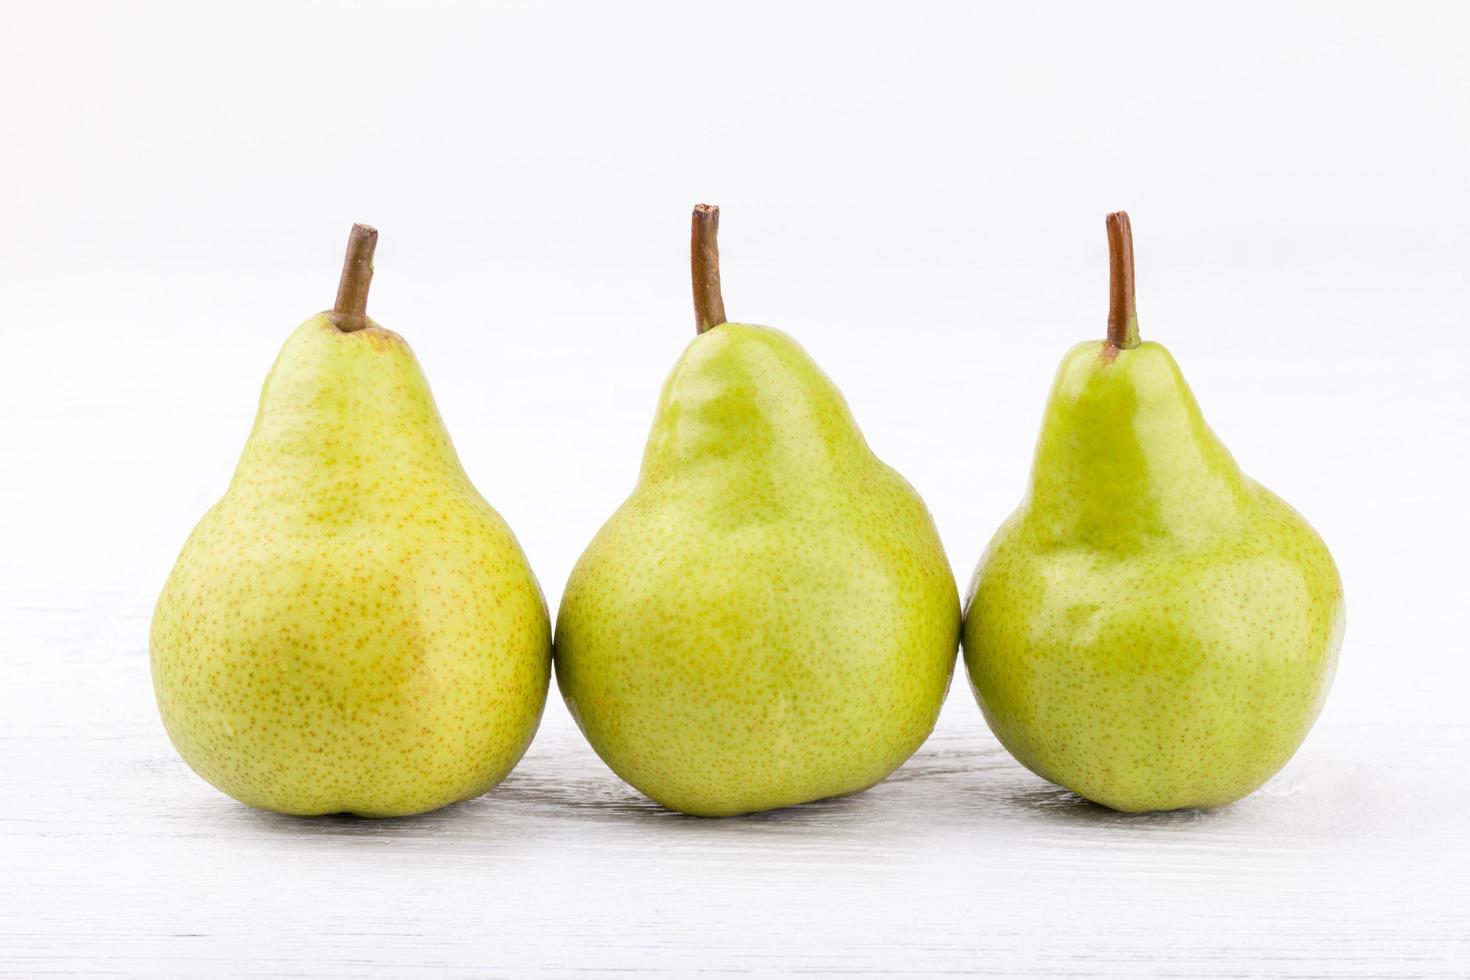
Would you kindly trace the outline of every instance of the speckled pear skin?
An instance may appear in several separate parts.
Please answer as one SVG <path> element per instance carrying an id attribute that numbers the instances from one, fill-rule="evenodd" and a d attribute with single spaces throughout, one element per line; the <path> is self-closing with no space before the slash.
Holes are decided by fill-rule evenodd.
<path id="1" fill-rule="evenodd" d="M 152 669 L 157 700 L 168 734 L 187 763 L 218 789 L 252 806 L 298 815 L 344 812 L 377 817 L 419 813 L 480 795 L 503 779 L 526 750 L 538 725 L 550 679 L 550 628 L 544 599 L 514 535 L 470 483 L 459 462 L 416 360 L 403 338 L 374 324 L 349 334 L 319 315 L 306 321 L 286 342 L 264 386 L 255 425 L 226 495 L 206 514 L 187 541 L 158 603 L 151 630 Z"/>
<path id="2" fill-rule="evenodd" d="M 665 384 L 636 489 L 591 542 L 568 580 L 557 623 L 556 655 L 558 684 L 575 719 L 601 758 L 626 781 L 664 806 L 694 815 L 721 816 L 777 808 L 866 789 L 899 767 L 929 735 L 949 684 L 958 647 L 959 605 L 955 582 L 931 518 L 915 490 L 871 453 L 838 390 L 792 339 L 769 328 L 726 322 L 694 339 Z"/>
<path id="3" fill-rule="evenodd" d="M 1039 775 L 1109 807 L 1126 812 L 1217 807 L 1247 796 L 1281 768 L 1304 740 L 1327 695 L 1344 630 L 1343 589 L 1327 547 L 1307 522 L 1279 498 L 1244 475 L 1207 425 L 1172 356 L 1156 342 L 1125 351 L 1092 341 L 1075 347 L 1064 360 L 1050 395 L 1026 499 L 992 539 L 972 582 L 964 627 L 964 652 L 972 687 L 994 733 L 1019 761 Z"/>

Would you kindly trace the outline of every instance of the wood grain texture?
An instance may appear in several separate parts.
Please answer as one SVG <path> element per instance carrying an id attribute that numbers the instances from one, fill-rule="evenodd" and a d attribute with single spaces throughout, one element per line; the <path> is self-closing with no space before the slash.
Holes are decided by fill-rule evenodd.
<path id="1" fill-rule="evenodd" d="M 3 781 L 11 795 L 0 822 L 4 879 L 0 974 L 8 976 L 574 976 L 813 975 L 1463 977 L 1470 959 L 1463 788 L 1434 786 L 1433 757 L 1393 767 L 1370 719 L 1339 719 L 1258 795 L 1218 812 L 1125 817 L 1088 804 L 1022 771 L 994 742 L 960 681 L 933 739 L 893 778 L 863 795 L 743 819 L 703 820 L 665 812 L 621 783 L 592 754 L 554 696 L 539 738 L 515 774 L 486 797 L 422 817 L 378 822 L 346 818 L 291 819 L 254 811 L 221 796 L 188 771 L 169 746 L 150 702 L 144 610 L 108 611 L 102 596 L 88 606 L 9 608 L 0 616 L 12 661 L 4 702 Z"/>

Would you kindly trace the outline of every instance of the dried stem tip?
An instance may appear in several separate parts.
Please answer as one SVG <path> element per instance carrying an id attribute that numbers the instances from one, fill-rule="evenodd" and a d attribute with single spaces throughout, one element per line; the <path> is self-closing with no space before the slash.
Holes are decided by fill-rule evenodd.
<path id="1" fill-rule="evenodd" d="M 1137 348 L 1140 343 L 1135 297 L 1134 256 L 1130 221 L 1126 212 L 1118 211 L 1107 215 L 1106 223 L 1110 258 L 1110 300 L 1107 329 L 1107 339 L 1115 347 L 1123 350 Z"/>
<path id="2" fill-rule="evenodd" d="M 727 321 L 721 290 L 717 237 L 719 221 L 719 208 L 713 205 L 699 204 L 693 208 L 691 238 L 691 268 L 697 333 L 701 334 Z"/>
<path id="3" fill-rule="evenodd" d="M 333 310 L 333 320 L 341 331 L 349 333 L 367 327 L 366 305 L 373 272 L 373 258 L 378 236 L 377 230 L 369 225 L 354 224 L 350 232 L 343 269 Z"/>

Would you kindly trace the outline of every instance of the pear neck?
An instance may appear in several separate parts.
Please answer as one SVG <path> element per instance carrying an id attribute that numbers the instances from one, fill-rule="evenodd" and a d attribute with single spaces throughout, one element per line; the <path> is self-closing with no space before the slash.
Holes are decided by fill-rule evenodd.
<path id="1" fill-rule="evenodd" d="M 642 481 L 652 483 L 692 474 L 717 475 L 717 484 L 744 481 L 751 484 L 804 483 L 828 479 L 834 470 L 849 470 L 871 455 L 839 391 L 791 338 L 771 328 L 728 323 L 720 330 L 691 343 L 666 382 L 644 455 Z"/>
<path id="2" fill-rule="evenodd" d="M 423 481 L 461 481 L 466 479 L 435 405 L 426 380 L 411 350 L 398 335 L 378 327 L 345 334 L 324 314 L 308 320 L 287 340 L 266 380 L 254 426 L 235 474 L 235 484 L 249 483 L 304 499 L 324 498 L 367 504 L 377 477 L 388 476 Z"/>
<path id="3" fill-rule="evenodd" d="M 1028 509 L 1039 531 L 1055 540 L 1103 550 L 1129 550 L 1142 542 L 1169 539 L 1182 542 L 1215 535 L 1236 520 L 1248 493 L 1248 483 L 1225 448 L 1207 426 L 1195 400 L 1172 358 L 1156 343 L 1121 352 L 1093 341 L 1074 350 L 1063 364 L 1050 399 L 1034 463 Z"/>

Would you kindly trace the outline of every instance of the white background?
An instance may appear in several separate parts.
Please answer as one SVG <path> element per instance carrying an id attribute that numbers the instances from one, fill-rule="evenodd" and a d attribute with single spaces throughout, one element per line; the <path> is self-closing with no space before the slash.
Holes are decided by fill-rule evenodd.
<path id="1" fill-rule="evenodd" d="M 0 3 L 0 788 L 0 973 L 147 975 L 877 973 L 1448 976 L 1470 971 L 1467 814 L 1466 363 L 1470 350 L 1470 15 L 1458 4 L 930 5 L 134 4 Z M 1102 336 L 1106 303 L 1104 212 L 1127 207 L 1135 224 L 1142 333 L 1171 347 L 1216 430 L 1245 469 L 1306 513 L 1335 551 L 1347 587 L 1349 627 L 1334 695 L 1299 756 L 1258 795 L 1219 812 L 1121 818 L 1048 786 L 1012 762 L 987 731 L 960 674 L 935 737 L 895 778 L 861 797 L 736 821 L 696 821 L 661 812 L 612 776 L 583 743 L 553 690 L 539 740 L 511 779 L 480 801 L 404 822 L 293 821 L 248 811 L 196 779 L 170 749 L 151 702 L 146 649 L 150 607 L 190 527 L 225 488 L 273 354 L 295 324 L 331 303 L 349 223 L 382 229 L 370 313 L 416 348 L 469 474 L 519 534 L 554 609 L 576 555 L 632 485 L 659 384 L 693 333 L 687 273 L 688 209 L 718 202 L 729 314 L 791 331 L 843 389 L 869 442 L 927 498 L 962 584 L 991 532 L 1020 498 L 1051 372 L 1071 343 Z"/>

